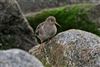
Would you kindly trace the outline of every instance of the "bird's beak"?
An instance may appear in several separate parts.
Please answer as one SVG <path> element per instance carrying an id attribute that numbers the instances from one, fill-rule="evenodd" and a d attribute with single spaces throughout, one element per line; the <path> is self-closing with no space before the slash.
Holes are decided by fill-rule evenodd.
<path id="1" fill-rule="evenodd" d="M 56 22 L 54 23 L 60 27 L 62 26 Z"/>

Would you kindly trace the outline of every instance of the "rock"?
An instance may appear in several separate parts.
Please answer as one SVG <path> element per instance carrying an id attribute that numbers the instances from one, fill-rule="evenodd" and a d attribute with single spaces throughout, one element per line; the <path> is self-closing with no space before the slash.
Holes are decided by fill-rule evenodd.
<path id="1" fill-rule="evenodd" d="M 42 64 L 36 57 L 32 56 L 26 52 L 22 50 L 16 49 L 12 49 L 8 50 L 0 50 L 0 67 L 44 67 Z"/>
<path id="2" fill-rule="evenodd" d="M 16 48 L 20 48 L 26 50 L 28 50 L 32 47 L 37 44 L 37 42 L 34 36 L 34 34 L 33 30 L 30 26 L 28 22 L 22 14 L 22 13 L 17 2 L 15 1 L 17 0 L 0 0 L 0 42 L 1 46 L 0 44 L 0 49 Z"/>
<path id="3" fill-rule="evenodd" d="M 73 30 L 70 30 L 63 32 L 60 33 L 49 41 L 50 42 L 43 43 L 42 50 L 41 48 L 41 44 L 39 47 L 39 45 L 36 47 L 35 47 L 29 51 L 31 54 L 36 56 L 46 65 L 48 64 L 54 67 L 100 67 L 100 37 L 97 36 L 91 33 L 79 30 L 71 29 Z M 44 61 L 45 59 L 45 63 Z"/>

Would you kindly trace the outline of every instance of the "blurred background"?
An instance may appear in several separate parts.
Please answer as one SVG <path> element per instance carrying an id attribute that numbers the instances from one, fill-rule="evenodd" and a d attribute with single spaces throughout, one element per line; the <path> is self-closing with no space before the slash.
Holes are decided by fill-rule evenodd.
<path id="1" fill-rule="evenodd" d="M 100 36 L 100 32 L 98 28 L 99 27 L 100 29 L 100 4 L 99 6 L 100 0 L 17 0 L 24 14 L 24 15 L 27 19 L 34 30 L 35 30 L 38 25 L 42 22 L 45 21 L 46 18 L 50 16 L 54 16 L 59 24 L 63 27 L 59 28 L 61 27 L 58 27 L 58 33 L 64 31 L 71 29 L 78 29 L 83 30 L 94 33 Z"/>

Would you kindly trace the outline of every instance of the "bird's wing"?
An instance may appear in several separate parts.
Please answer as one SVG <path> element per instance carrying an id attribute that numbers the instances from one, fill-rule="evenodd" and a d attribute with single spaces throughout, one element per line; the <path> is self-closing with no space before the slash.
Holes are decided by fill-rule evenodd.
<path id="1" fill-rule="evenodd" d="M 42 30 L 43 23 L 40 23 L 37 27 L 35 31 L 35 34 L 38 35 L 40 31 L 41 28 Z"/>

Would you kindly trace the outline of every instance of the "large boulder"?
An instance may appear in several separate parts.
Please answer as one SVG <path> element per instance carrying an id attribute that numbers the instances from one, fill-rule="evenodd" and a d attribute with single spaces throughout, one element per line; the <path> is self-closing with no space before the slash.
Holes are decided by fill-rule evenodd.
<path id="1" fill-rule="evenodd" d="M 25 50 L 29 50 L 30 48 L 37 44 L 37 42 L 35 38 L 33 30 L 30 26 L 28 22 L 22 14 L 22 13 L 17 2 L 15 1 L 17 0 L 0 0 L 0 49 L 16 48 L 20 48 Z"/>
<path id="2" fill-rule="evenodd" d="M 29 51 L 32 54 L 37 56 L 45 65 L 49 65 L 55 67 L 100 67 L 100 37 L 97 36 L 91 33 L 79 30 L 71 29 L 73 30 L 70 30 L 63 32 L 60 33 L 49 41 L 50 42 L 46 42 L 35 47 Z"/>
<path id="3" fill-rule="evenodd" d="M 0 53 L 0 67 L 44 67 L 42 64 L 36 57 L 32 56 L 26 52 L 22 50 L 16 49 L 11 49 L 9 50 L 1 50 Z"/>

